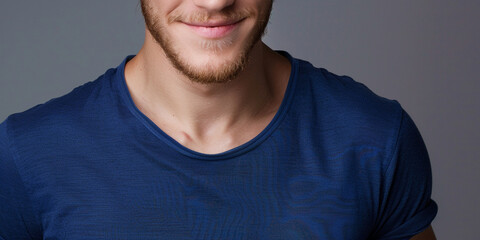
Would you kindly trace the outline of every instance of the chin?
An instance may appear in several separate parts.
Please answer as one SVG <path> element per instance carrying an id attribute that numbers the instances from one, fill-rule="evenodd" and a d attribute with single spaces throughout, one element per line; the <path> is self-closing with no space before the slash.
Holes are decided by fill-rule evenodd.
<path id="1" fill-rule="evenodd" d="M 217 57 L 210 56 L 207 60 L 194 64 L 192 63 L 188 68 L 186 76 L 190 78 L 193 82 L 204 83 L 223 83 L 228 82 L 232 80 L 237 77 L 240 72 L 244 69 L 245 63 L 245 58 L 240 57 L 238 58 L 228 59 Z M 182 72 L 185 73 L 185 71 Z"/>

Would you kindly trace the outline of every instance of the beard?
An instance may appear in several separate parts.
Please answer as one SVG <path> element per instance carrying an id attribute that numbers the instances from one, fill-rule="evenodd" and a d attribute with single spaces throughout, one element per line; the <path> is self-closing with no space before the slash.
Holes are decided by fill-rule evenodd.
<path id="1" fill-rule="evenodd" d="M 262 37 L 265 33 L 272 8 L 273 2 L 272 0 L 264 11 L 259 12 L 254 26 L 248 35 L 240 50 L 232 60 L 223 60 L 216 66 L 207 62 L 202 66 L 194 66 L 186 59 L 182 55 L 181 49 L 176 48 L 175 44 L 166 30 L 166 24 L 163 24 L 159 17 L 154 14 L 154 9 L 148 4 L 148 0 L 141 0 L 141 6 L 146 26 L 148 30 L 156 42 L 160 45 L 171 64 L 181 73 L 192 81 L 198 83 L 204 84 L 219 83 L 226 83 L 236 78 L 245 68 L 248 63 L 250 53 L 255 45 Z M 200 47 L 214 54 L 220 53 L 224 49 L 232 44 L 234 39 L 225 38 L 227 39 L 207 39 L 200 41 Z M 173 12 L 168 16 L 167 25 L 178 21 L 205 22 L 211 17 L 211 13 L 205 12 L 197 12 L 189 16 L 185 16 L 180 13 Z M 242 19 L 254 16 L 249 9 L 237 10 L 227 8 L 217 13 L 223 19 Z"/>

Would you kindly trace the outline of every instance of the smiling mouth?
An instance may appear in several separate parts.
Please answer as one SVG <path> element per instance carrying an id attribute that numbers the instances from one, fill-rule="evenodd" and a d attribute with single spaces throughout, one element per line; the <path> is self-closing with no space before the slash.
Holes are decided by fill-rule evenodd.
<path id="1" fill-rule="evenodd" d="M 211 22 L 201 23 L 183 23 L 186 25 L 197 34 L 202 37 L 204 38 L 213 39 L 218 39 L 222 38 L 226 36 L 238 27 L 240 23 L 244 20 L 243 19 L 236 21 Z"/>

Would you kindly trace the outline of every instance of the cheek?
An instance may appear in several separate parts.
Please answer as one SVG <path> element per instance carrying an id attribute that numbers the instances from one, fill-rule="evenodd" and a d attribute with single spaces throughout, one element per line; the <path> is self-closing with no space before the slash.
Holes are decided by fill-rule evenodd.
<path id="1" fill-rule="evenodd" d="M 255 9 L 260 12 L 264 11 L 264 10 L 268 9 L 272 2 L 271 0 L 245 0 L 243 1 L 236 1 L 239 2 L 242 6 L 247 7 L 253 9 Z"/>
<path id="2" fill-rule="evenodd" d="M 179 9 L 180 3 L 183 1 L 175 0 L 141 0 L 142 10 L 146 7 L 148 12 L 150 16 L 154 17 L 159 20 L 162 20 L 166 18 L 169 14 L 178 9 Z"/>

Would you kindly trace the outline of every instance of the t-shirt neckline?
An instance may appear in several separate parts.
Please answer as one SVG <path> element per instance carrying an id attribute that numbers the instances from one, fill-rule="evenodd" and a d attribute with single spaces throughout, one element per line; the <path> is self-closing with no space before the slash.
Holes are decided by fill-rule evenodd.
<path id="1" fill-rule="evenodd" d="M 252 139 L 232 149 L 220 153 L 212 154 L 208 154 L 195 151 L 184 146 L 168 135 L 136 107 L 131 96 L 126 83 L 124 71 L 126 63 L 136 55 L 127 56 L 117 68 L 114 78 L 114 83 L 119 89 L 120 95 L 131 113 L 153 134 L 170 147 L 188 157 L 201 160 L 224 160 L 236 157 L 246 153 L 257 147 L 269 137 L 283 120 L 293 100 L 295 85 L 296 87 L 298 68 L 299 64 L 297 59 L 293 58 L 288 52 L 282 51 L 276 51 L 280 54 L 287 58 L 291 64 L 291 71 L 284 96 L 280 106 L 275 115 L 268 125 L 256 136 Z"/>

